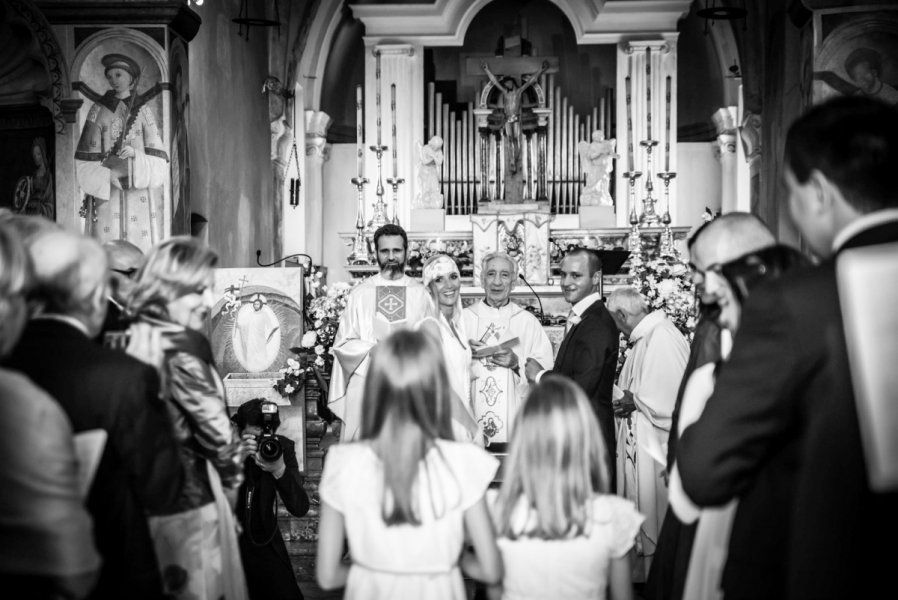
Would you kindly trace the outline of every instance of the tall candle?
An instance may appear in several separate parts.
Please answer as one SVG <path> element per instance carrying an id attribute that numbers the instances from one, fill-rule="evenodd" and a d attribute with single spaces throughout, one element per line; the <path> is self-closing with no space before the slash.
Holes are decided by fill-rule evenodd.
<path id="1" fill-rule="evenodd" d="M 376 87 L 375 91 L 376 101 L 376 117 L 377 139 L 377 146 L 382 146 L 381 127 L 381 62 L 380 53 L 376 52 L 376 67 L 375 71 L 376 79 Z"/>
<path id="2" fill-rule="evenodd" d="M 665 127 L 666 125 L 665 146 L 665 172 L 670 172 L 670 133 L 671 129 L 670 122 L 671 100 L 671 76 L 666 76 L 666 120 Z"/>
<path id="3" fill-rule="evenodd" d="M 391 112 L 392 134 L 392 155 L 393 177 L 395 180 L 397 177 L 397 137 L 396 114 L 396 85 L 391 83 Z"/>
<path id="4" fill-rule="evenodd" d="M 651 104 L 651 47 L 646 47 L 646 97 L 647 103 L 646 107 L 647 121 L 647 139 L 652 140 L 652 127 Z"/>
<path id="5" fill-rule="evenodd" d="M 359 179 L 363 178 L 364 170 L 364 152 L 363 129 L 363 123 L 362 86 L 358 85 L 356 89 L 357 134 L 357 174 Z"/>
<path id="6" fill-rule="evenodd" d="M 631 87 L 631 79 L 628 75 L 625 79 L 625 86 L 627 130 L 627 145 L 628 167 L 628 172 L 632 174 L 634 172 L 633 155 L 633 144 L 632 121 Z"/>

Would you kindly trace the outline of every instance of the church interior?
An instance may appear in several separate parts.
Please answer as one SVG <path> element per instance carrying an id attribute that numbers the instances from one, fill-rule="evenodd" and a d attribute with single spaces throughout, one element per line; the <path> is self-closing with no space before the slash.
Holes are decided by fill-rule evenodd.
<path id="1" fill-rule="evenodd" d="M 787 215 L 782 156 L 787 126 L 807 108 L 832 95 L 860 93 L 846 56 L 863 46 L 885 57 L 878 75 L 891 91 L 898 82 L 898 8 L 892 0 L 129 0 L 0 0 L 0 208 L 46 216 L 64 227 L 105 240 L 126 238 L 144 250 L 173 235 L 197 237 L 218 253 L 223 303 L 244 301 L 284 324 L 266 359 L 248 365 L 238 350 L 212 348 L 228 374 L 229 405 L 255 395 L 273 381 L 302 333 L 314 292 L 356 282 L 378 271 L 371 236 L 378 226 L 393 222 L 408 231 L 410 272 L 418 277 L 428 255 L 447 251 L 461 267 L 463 299 L 480 297 L 480 258 L 497 248 L 518 257 L 524 282 L 513 290 L 514 301 L 536 308 L 556 338 L 564 332 L 552 319 L 567 311 L 558 288 L 558 261 L 565 248 L 583 245 L 611 253 L 653 249 L 679 255 L 684 263 L 687 236 L 708 216 L 742 210 L 760 217 L 783 243 L 804 248 L 804 242 Z M 322 391 L 326 378 L 309 377 L 294 405 L 307 489 L 314 495 L 329 433 Z M 96 180 L 89 158 L 136 121 L 142 126 L 147 172 L 126 160 L 116 173 L 124 183 Z M 304 519 L 281 513 L 281 525 L 298 579 L 310 594 L 317 523 L 315 501 Z M 115 83 L 103 73 L 115 61 L 134 78 L 130 120 L 102 122 Z M 629 280 L 630 262 L 604 272 L 605 294 Z M 293 299 L 293 313 L 271 290 L 281 290 Z"/>

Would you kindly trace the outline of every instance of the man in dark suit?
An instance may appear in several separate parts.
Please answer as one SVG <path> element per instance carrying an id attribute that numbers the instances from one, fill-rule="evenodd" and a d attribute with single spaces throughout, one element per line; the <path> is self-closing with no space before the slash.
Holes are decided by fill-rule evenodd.
<path id="1" fill-rule="evenodd" d="M 105 318 L 108 275 L 106 258 L 98 242 L 67 231 L 50 231 L 31 239 L 28 248 L 34 264 L 36 287 L 34 295 L 41 312 L 29 322 L 7 365 L 21 371 L 58 401 L 69 418 L 75 433 L 102 429 L 107 438 L 85 503 L 94 521 L 94 537 L 103 562 L 99 582 L 90 599 L 162 598 L 161 579 L 146 515 L 166 512 L 174 504 L 182 485 L 183 471 L 170 420 L 159 395 L 159 380 L 155 369 L 125 354 L 108 349 L 94 342 Z"/>
<path id="2" fill-rule="evenodd" d="M 277 522 L 277 499 L 279 495 L 289 513 L 299 517 L 305 515 L 309 508 L 309 499 L 303 488 L 294 443 L 284 436 L 276 435 L 283 452 L 274 459 L 267 459 L 259 451 L 259 437 L 265 429 L 265 416 L 268 416 L 272 434 L 280 425 L 276 404 L 253 398 L 241 405 L 232 419 L 240 431 L 248 456 L 245 461 L 245 479 L 239 490 L 236 514 L 242 526 L 239 544 L 251 600 L 301 600 L 302 596 L 297 583 L 289 556 Z M 274 409 L 263 413 L 263 407 Z"/>
<path id="3" fill-rule="evenodd" d="M 612 392 L 619 350 L 619 334 L 599 292 L 602 275 L 602 263 L 597 251 L 585 248 L 576 248 L 565 256 L 561 264 L 561 290 L 566 301 L 571 304 L 565 336 L 556 355 L 554 367 L 551 372 L 567 376 L 579 384 L 589 399 L 599 421 L 608 452 L 609 466 L 609 487 L 613 489 L 615 480 L 615 459 L 616 445 L 614 411 L 612 405 Z M 524 370 L 529 381 L 537 381 L 545 371 L 540 363 L 532 359 L 528 359 Z"/>
<path id="4" fill-rule="evenodd" d="M 812 109 L 789 129 L 786 145 L 786 182 L 791 216 L 814 252 L 823 259 L 820 265 L 774 280 L 756 289 L 745 304 L 731 357 L 721 370 L 715 389 L 700 420 L 684 431 L 676 454 L 685 492 L 701 506 L 718 506 L 733 498 L 739 498 L 722 585 L 726 598 L 820 598 L 885 597 L 893 586 L 887 574 L 894 563 L 893 541 L 898 533 L 898 494 L 871 491 L 866 471 L 836 281 L 835 257 L 846 249 L 898 241 L 898 193 L 893 182 L 898 169 L 898 112 L 878 102 L 855 97 L 835 99 Z"/>

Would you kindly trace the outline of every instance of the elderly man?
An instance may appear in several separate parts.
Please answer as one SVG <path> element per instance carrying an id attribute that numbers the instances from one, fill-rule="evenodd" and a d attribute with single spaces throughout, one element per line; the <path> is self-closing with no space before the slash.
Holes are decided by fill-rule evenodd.
<path id="1" fill-rule="evenodd" d="M 646 517 L 637 539 L 636 581 L 643 581 L 649 570 L 658 540 L 658 535 L 667 505 L 667 494 L 664 478 L 666 471 L 666 445 L 678 389 L 689 357 L 689 345 L 685 338 L 661 309 L 650 312 L 645 300 L 637 290 L 626 287 L 617 289 L 608 297 L 607 308 L 619 330 L 628 337 L 633 346 L 622 368 L 614 400 L 615 414 L 619 419 L 617 462 L 617 489 L 620 494 L 636 503 L 639 510 Z"/>
<path id="2" fill-rule="evenodd" d="M 99 581 L 91 598 L 160 598 L 163 592 L 160 573 L 147 521 L 147 514 L 164 514 L 173 509 L 182 489 L 183 469 L 170 418 L 159 396 L 159 379 L 155 369 L 121 352 L 110 350 L 92 341 L 100 331 L 106 313 L 108 272 L 106 257 L 98 242 L 67 231 L 51 230 L 35 235 L 27 245 L 35 270 L 35 296 L 41 311 L 30 321 L 6 364 L 26 374 L 62 406 L 76 434 L 97 430 L 105 438 L 96 472 L 87 493 L 86 506 L 94 520 L 94 539 L 103 561 Z"/>
<path id="3" fill-rule="evenodd" d="M 512 422 L 520 404 L 526 396 L 528 384 L 525 378 L 521 377 L 521 367 L 530 357 L 551 369 L 554 361 L 551 343 L 537 318 L 531 313 L 509 299 L 518 278 L 518 265 L 507 253 L 493 251 L 484 257 L 481 264 L 481 284 L 485 293 L 484 299 L 464 309 L 462 313 L 466 331 L 472 338 L 471 343 L 477 360 L 474 372 L 473 399 L 474 417 L 490 443 L 506 443 L 510 438 Z M 486 355 L 483 348 L 497 348 Z"/>
<path id="4" fill-rule="evenodd" d="M 785 142 L 785 179 L 792 219 L 813 251 L 824 260 L 819 265 L 777 279 L 755 290 L 743 307 L 734 347 L 699 420 L 683 431 L 676 457 L 685 492 L 700 506 L 718 506 L 738 497 L 722 585 L 726 598 L 814 598 L 887 597 L 895 591 L 889 573 L 894 564 L 894 548 L 888 549 L 898 530 L 898 492 L 874 488 L 869 480 L 861 424 L 850 368 L 837 275 L 841 257 L 876 249 L 895 260 L 898 237 L 898 195 L 893 184 L 898 167 L 898 112 L 883 103 L 860 97 L 841 97 L 816 106 L 791 126 Z M 886 323 L 895 311 L 891 308 L 878 316 Z M 895 330 L 884 325 L 882 335 L 895 336 Z"/>
<path id="5" fill-rule="evenodd" d="M 357 439 L 360 430 L 362 410 L 362 395 L 369 362 L 369 353 L 376 344 L 397 329 L 414 326 L 430 313 L 431 302 L 426 290 L 421 284 L 404 273 L 407 256 L 408 241 L 406 232 L 398 225 L 386 224 L 374 232 L 374 244 L 380 273 L 370 277 L 351 291 L 336 334 L 333 349 L 335 359 L 328 401 L 329 408 L 342 420 L 341 442 Z"/>

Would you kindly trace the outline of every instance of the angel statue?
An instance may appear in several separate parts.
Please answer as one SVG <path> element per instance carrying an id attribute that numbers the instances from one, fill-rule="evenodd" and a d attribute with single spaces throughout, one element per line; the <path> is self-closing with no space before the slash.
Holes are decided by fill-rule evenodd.
<path id="1" fill-rule="evenodd" d="M 444 158 L 442 149 L 443 141 L 440 136 L 433 136 L 427 144 L 417 143 L 419 158 L 419 163 L 417 169 L 417 192 L 413 208 L 443 208 L 443 196 L 440 192 L 440 171 Z"/>
<path id="2" fill-rule="evenodd" d="M 582 141 L 578 143 L 578 150 L 582 167 L 586 175 L 586 181 L 580 197 L 580 206 L 602 205 L 611 206 L 613 201 L 609 192 L 609 182 L 614 160 L 620 158 L 615 152 L 616 140 L 612 138 L 605 141 L 603 131 L 597 130 L 592 133 L 592 142 Z"/>

